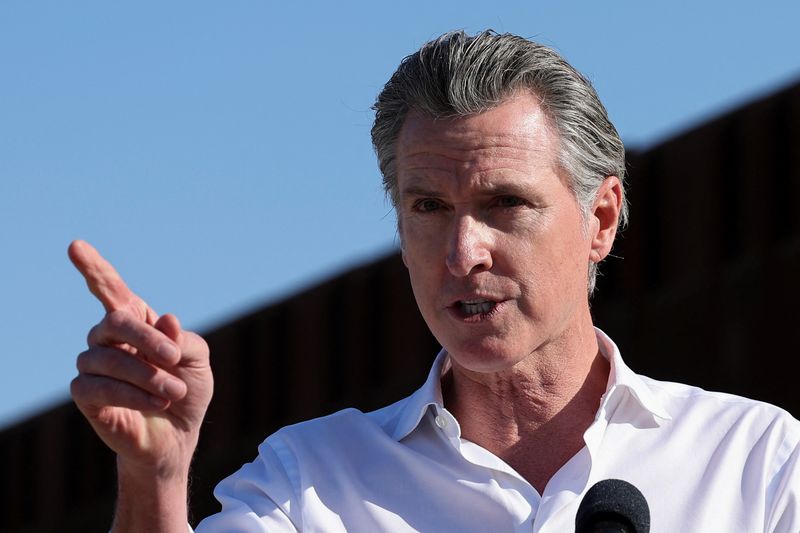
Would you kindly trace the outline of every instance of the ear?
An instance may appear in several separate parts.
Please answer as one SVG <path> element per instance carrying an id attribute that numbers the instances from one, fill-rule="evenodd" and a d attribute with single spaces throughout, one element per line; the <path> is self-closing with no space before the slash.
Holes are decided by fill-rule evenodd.
<path id="1" fill-rule="evenodd" d="M 622 186 L 617 176 L 608 176 L 598 190 L 589 219 L 591 246 L 589 260 L 594 263 L 600 263 L 611 251 L 616 234 L 622 203 Z"/>

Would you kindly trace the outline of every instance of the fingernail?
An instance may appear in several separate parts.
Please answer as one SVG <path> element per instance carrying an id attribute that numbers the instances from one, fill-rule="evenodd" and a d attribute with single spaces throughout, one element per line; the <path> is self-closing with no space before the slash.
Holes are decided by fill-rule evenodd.
<path id="1" fill-rule="evenodd" d="M 162 357 L 170 361 L 176 361 L 179 357 L 179 352 L 176 346 L 170 343 L 164 342 L 159 345 L 157 349 L 157 353 Z"/>
<path id="2" fill-rule="evenodd" d="M 185 392 L 185 388 L 184 383 L 176 379 L 168 379 L 163 383 L 162 387 L 162 393 L 172 399 L 177 399 L 182 398 Z"/>

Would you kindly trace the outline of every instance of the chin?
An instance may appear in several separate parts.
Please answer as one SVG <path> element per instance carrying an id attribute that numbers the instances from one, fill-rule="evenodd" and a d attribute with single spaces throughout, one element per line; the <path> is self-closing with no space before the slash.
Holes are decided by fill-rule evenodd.
<path id="1" fill-rule="evenodd" d="M 493 373 L 511 369 L 525 358 L 529 354 L 517 346 L 510 346 L 501 342 L 487 342 L 487 338 L 475 343 L 453 342 L 444 345 L 454 364 L 466 370 L 483 373 Z"/>

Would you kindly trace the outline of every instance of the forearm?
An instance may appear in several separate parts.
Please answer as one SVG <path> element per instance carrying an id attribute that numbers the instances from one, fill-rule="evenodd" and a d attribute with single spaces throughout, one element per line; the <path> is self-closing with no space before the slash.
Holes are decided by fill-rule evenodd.
<path id="1" fill-rule="evenodd" d="M 118 500 L 112 529 L 113 533 L 143 532 L 154 533 L 186 533 L 188 529 L 188 466 L 184 472 L 167 476 L 147 475 L 133 468 L 129 468 L 118 459 Z"/>

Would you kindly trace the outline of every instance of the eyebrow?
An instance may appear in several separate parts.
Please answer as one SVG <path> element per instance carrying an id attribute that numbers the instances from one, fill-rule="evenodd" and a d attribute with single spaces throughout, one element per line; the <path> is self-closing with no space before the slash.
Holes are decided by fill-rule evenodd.
<path id="1" fill-rule="evenodd" d="M 405 195 L 406 196 L 431 197 L 439 197 L 444 196 L 442 192 L 416 185 L 411 185 L 411 186 L 404 188 L 400 191 L 401 196 Z"/>
<path id="2" fill-rule="evenodd" d="M 490 183 L 485 186 L 480 188 L 479 192 L 483 195 L 488 196 L 506 195 L 521 196 L 528 196 L 536 192 L 530 188 L 514 183 Z M 400 191 L 401 196 L 430 197 L 441 197 L 446 195 L 442 192 L 434 189 L 430 189 L 420 185 L 414 185 L 412 184 Z"/>

